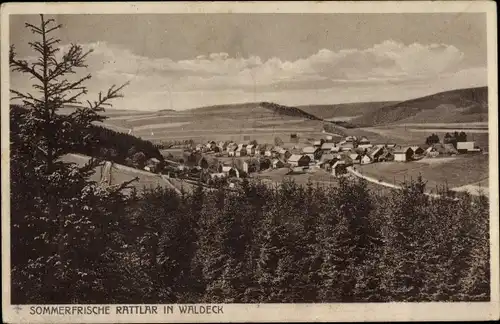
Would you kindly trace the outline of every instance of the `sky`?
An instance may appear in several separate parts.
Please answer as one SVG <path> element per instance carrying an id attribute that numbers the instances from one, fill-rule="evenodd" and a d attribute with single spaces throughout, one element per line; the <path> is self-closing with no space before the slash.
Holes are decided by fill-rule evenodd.
<path id="1" fill-rule="evenodd" d="M 48 16 L 64 26 L 53 35 L 61 39 L 60 45 L 61 53 L 68 49 L 70 43 L 80 44 L 83 48 L 93 50 L 87 60 L 88 69 L 81 69 L 76 76 L 91 73 L 93 78 L 87 83 L 90 97 L 114 84 L 130 82 L 123 92 L 124 96 L 113 103 L 114 108 L 137 110 L 175 109 L 181 110 L 209 105 L 237 103 L 255 101 L 271 101 L 286 105 L 329 104 L 370 101 L 403 100 L 448 90 L 487 85 L 486 16 L 481 13 L 468 13 L 356 14 L 352 13 L 326 14 L 148 14 L 68 15 Z M 24 23 L 39 24 L 39 15 L 17 15 L 10 17 L 10 43 L 14 45 L 18 56 L 32 61 L 34 53 L 27 44 L 37 36 L 24 27 Z M 20 90 L 28 90 L 32 81 L 18 73 L 11 73 L 11 87 Z"/>

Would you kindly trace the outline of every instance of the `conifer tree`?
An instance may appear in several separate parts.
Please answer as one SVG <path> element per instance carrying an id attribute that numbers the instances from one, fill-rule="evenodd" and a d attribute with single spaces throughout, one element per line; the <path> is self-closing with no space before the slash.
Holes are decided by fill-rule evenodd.
<path id="1" fill-rule="evenodd" d="M 52 36 L 62 26 L 40 14 L 40 25 L 25 24 L 38 40 L 29 43 L 37 58 L 29 61 L 17 58 L 14 46 L 10 49 L 9 62 L 12 71 L 24 74 L 34 81 L 32 92 L 11 89 L 12 99 L 22 100 L 22 114 L 11 114 L 11 124 L 18 124 L 11 133 L 11 170 L 14 180 L 11 187 L 12 197 L 12 241 L 17 257 L 13 259 L 13 301 L 34 302 L 102 301 L 106 291 L 121 284 L 113 279 L 105 280 L 106 271 L 116 269 L 120 239 L 114 232 L 120 224 L 119 214 L 124 198 L 120 190 L 129 183 L 120 184 L 115 188 L 103 188 L 88 179 L 99 161 L 92 159 L 83 168 L 62 162 L 61 157 L 82 145 L 88 145 L 94 140 L 88 133 L 91 123 L 104 119 L 99 114 L 111 100 L 121 96 L 120 91 L 126 86 L 112 87 L 105 93 L 100 93 L 96 101 L 90 102 L 67 115 L 60 114 L 60 109 L 70 104 L 80 104 L 79 99 L 88 92 L 84 84 L 91 76 L 75 77 L 78 69 L 86 67 L 85 60 L 91 51 L 85 52 L 81 46 L 73 44 L 62 55 L 58 46 L 60 40 Z"/>

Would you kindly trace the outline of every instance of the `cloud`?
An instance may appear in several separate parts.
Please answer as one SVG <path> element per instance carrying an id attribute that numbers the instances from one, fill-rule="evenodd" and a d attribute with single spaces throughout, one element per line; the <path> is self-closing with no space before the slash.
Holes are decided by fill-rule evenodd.
<path id="1" fill-rule="evenodd" d="M 126 89 L 127 101 L 136 106 L 144 105 L 156 109 L 176 97 L 176 102 L 189 106 L 189 95 L 204 104 L 204 98 L 213 98 L 213 102 L 219 98 L 235 100 L 239 96 L 248 100 L 253 98 L 253 92 L 266 93 L 268 98 L 280 97 L 280 93 L 301 92 L 310 94 L 322 89 L 340 92 L 350 88 L 366 91 L 410 87 L 424 88 L 430 85 L 440 89 L 449 85 L 479 85 L 486 84 L 486 75 L 485 68 L 477 67 L 473 69 L 464 65 L 464 53 L 454 46 L 443 44 L 403 44 L 389 40 L 365 49 L 347 49 L 336 51 L 321 49 L 309 56 L 292 61 L 285 61 L 275 57 L 265 60 L 258 56 L 240 57 L 232 57 L 224 52 L 198 56 L 194 58 L 176 61 L 169 58 L 149 58 L 133 52 L 125 48 L 104 42 L 91 43 L 82 45 L 85 49 L 94 51 L 87 57 L 88 70 L 94 76 L 89 84 L 89 92 L 94 93 L 113 84 L 120 84 L 126 81 L 132 82 Z M 61 47 L 61 53 L 68 49 L 69 44 Z"/>

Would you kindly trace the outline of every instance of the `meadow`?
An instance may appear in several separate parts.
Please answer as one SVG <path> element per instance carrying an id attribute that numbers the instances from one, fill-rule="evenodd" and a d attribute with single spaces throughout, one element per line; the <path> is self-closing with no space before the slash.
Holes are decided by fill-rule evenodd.
<path id="1" fill-rule="evenodd" d="M 363 174 L 377 178 L 388 183 L 397 184 L 414 179 L 421 175 L 427 183 L 427 188 L 429 192 L 436 192 L 436 188 L 447 184 L 450 189 L 471 184 L 482 184 L 484 188 L 488 186 L 489 165 L 488 160 L 489 156 L 484 154 L 475 154 L 471 155 L 458 156 L 455 158 L 426 158 L 420 161 L 408 162 L 404 163 L 400 162 L 392 162 L 376 163 L 357 166 L 358 171 Z"/>

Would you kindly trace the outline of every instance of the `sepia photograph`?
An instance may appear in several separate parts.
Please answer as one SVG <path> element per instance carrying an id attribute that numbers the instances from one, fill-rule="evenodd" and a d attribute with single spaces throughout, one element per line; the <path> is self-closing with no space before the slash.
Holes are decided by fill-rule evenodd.
<path id="1" fill-rule="evenodd" d="M 494 2 L 472 4 L 425 3 L 399 4 L 389 2 L 372 5 L 366 3 L 333 5 L 314 3 L 285 4 L 183 3 L 170 7 L 166 4 L 134 5 L 71 5 L 7 6 L 2 7 L 2 256 L 4 313 L 8 306 L 10 322 L 61 322 L 117 321 L 271 321 L 282 320 L 337 321 L 323 306 L 348 307 L 341 319 L 362 319 L 374 307 L 405 304 L 405 310 L 393 312 L 395 317 L 413 321 L 412 305 L 482 307 L 477 319 L 498 319 L 498 164 L 496 8 Z M 254 315 L 261 308 L 275 315 Z M 313 307 L 299 315 L 299 307 Z"/>

